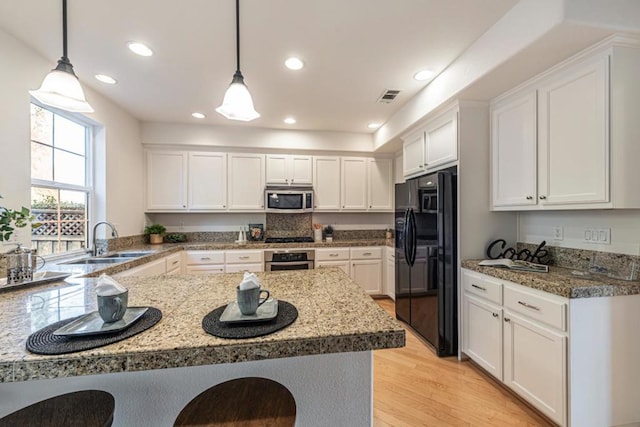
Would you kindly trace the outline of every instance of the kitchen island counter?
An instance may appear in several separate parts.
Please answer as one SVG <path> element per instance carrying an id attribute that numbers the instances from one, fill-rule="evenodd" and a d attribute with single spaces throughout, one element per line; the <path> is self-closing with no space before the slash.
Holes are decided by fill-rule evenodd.
<path id="1" fill-rule="evenodd" d="M 111 392 L 116 398 L 116 421 L 113 425 L 171 425 L 171 420 L 188 401 L 207 388 L 227 379 L 249 376 L 268 377 L 280 382 L 291 390 L 298 404 L 300 425 L 321 425 L 329 419 L 354 421 L 351 425 L 370 425 L 372 402 L 372 350 L 405 346 L 405 330 L 338 268 L 320 270 L 258 273 L 264 289 L 270 289 L 272 297 L 292 303 L 298 310 L 298 320 L 284 329 L 262 337 L 246 339 L 223 339 L 207 334 L 201 327 L 202 318 L 211 311 L 235 299 L 235 288 L 242 278 L 241 273 L 200 276 L 188 275 L 121 278 L 120 282 L 129 288 L 129 306 L 154 306 L 162 311 L 163 319 L 152 328 L 128 339 L 101 348 L 57 356 L 35 355 L 24 349 L 28 335 L 50 323 L 96 310 L 95 279 L 75 279 L 51 286 L 24 289 L 0 294 L 0 316 L 3 326 L 0 341 L 0 416 L 40 399 L 72 390 L 95 388 Z M 151 414 L 148 423 L 135 424 Z"/>

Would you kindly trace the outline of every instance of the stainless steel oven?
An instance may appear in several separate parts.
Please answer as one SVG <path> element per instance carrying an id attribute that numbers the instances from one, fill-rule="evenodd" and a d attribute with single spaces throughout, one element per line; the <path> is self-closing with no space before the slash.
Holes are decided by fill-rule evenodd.
<path id="1" fill-rule="evenodd" d="M 288 249 L 265 250 L 264 254 L 265 260 L 265 271 L 307 270 L 314 269 L 314 265 L 315 251 L 312 249 L 301 249 L 294 248 Z"/>

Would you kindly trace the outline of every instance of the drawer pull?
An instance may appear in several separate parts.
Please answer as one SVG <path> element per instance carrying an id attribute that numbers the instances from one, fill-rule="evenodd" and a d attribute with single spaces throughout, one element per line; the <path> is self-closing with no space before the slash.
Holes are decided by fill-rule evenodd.
<path id="1" fill-rule="evenodd" d="M 518 304 L 519 304 L 527 308 L 534 309 L 532 310 L 540 311 L 540 308 L 537 307 L 529 304 L 525 302 L 519 301 L 518 300 Z"/>
<path id="2" fill-rule="evenodd" d="M 370 252 L 367 252 L 363 253 L 363 256 L 370 256 L 373 254 Z"/>
<path id="3" fill-rule="evenodd" d="M 498 316 L 498 314 L 496 313 L 492 313 L 492 316 L 495 318 L 499 317 Z"/>
<path id="4" fill-rule="evenodd" d="M 475 288 L 479 289 L 483 291 L 487 291 L 487 289 L 483 287 L 479 286 L 475 284 L 470 285 Z"/>
<path id="5" fill-rule="evenodd" d="M 336 253 L 332 253 L 328 255 L 331 257 L 336 257 L 340 255 Z"/>
<path id="6" fill-rule="evenodd" d="M 239 259 L 248 259 L 251 257 L 247 256 L 239 256 Z"/>
<path id="7" fill-rule="evenodd" d="M 504 321 L 506 322 L 510 322 L 510 318 L 506 318 L 505 316 Z"/>
<path id="8" fill-rule="evenodd" d="M 175 265 L 179 263 L 179 261 L 175 260 L 177 261 L 173 261 L 172 265 Z"/>
<path id="9" fill-rule="evenodd" d="M 207 260 L 209 260 L 212 258 L 208 257 L 202 257 L 199 259 L 203 261 Z"/>

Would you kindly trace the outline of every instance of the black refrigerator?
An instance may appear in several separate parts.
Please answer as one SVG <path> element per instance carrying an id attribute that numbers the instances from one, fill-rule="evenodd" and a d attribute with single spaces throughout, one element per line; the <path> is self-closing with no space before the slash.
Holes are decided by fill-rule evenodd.
<path id="1" fill-rule="evenodd" d="M 450 168 L 436 173 L 411 179 L 395 186 L 395 250 L 396 260 L 395 279 L 396 317 L 403 321 L 433 345 L 438 356 L 457 355 L 457 252 L 456 248 L 457 236 L 456 168 Z"/>

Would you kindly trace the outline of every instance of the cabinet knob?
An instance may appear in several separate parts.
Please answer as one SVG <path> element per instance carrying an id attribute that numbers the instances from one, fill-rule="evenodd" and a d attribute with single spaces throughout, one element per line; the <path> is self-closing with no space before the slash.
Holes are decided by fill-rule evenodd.
<path id="1" fill-rule="evenodd" d="M 497 313 L 492 313 L 492 315 L 495 319 L 496 318 L 499 316 Z"/>
<path id="2" fill-rule="evenodd" d="M 223 208 L 226 208 L 226 205 L 223 205 Z"/>
<path id="3" fill-rule="evenodd" d="M 546 196 L 542 195 L 538 197 L 540 198 L 538 199 L 542 200 L 546 199 Z"/>
<path id="4" fill-rule="evenodd" d="M 534 198 L 531 196 L 526 196 L 527 201 L 528 200 L 532 200 Z"/>
<path id="5" fill-rule="evenodd" d="M 183 208 L 186 208 L 186 205 L 183 205 Z"/>
<path id="6" fill-rule="evenodd" d="M 293 177 L 291 180 L 291 183 L 295 182 L 294 181 Z"/>
<path id="7" fill-rule="evenodd" d="M 288 183 L 288 179 L 284 179 L 286 180 L 284 181 Z"/>
<path id="8" fill-rule="evenodd" d="M 510 322 L 510 318 L 506 318 L 505 316 L 504 321 L 506 322 Z"/>
<path id="9" fill-rule="evenodd" d="M 372 205 L 370 205 L 369 207 L 371 210 L 372 206 Z"/>

